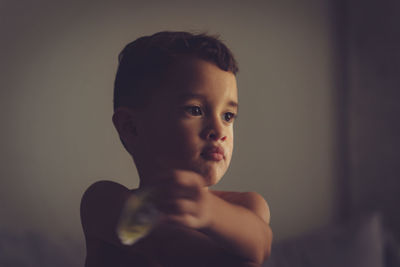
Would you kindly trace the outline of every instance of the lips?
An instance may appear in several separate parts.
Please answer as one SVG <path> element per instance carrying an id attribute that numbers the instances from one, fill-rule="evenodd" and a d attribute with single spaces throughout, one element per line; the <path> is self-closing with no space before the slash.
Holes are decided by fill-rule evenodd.
<path id="1" fill-rule="evenodd" d="M 224 149 L 221 147 L 213 146 L 211 147 L 206 147 L 201 154 L 201 156 L 205 158 L 207 160 L 215 161 L 219 161 L 224 159 Z"/>

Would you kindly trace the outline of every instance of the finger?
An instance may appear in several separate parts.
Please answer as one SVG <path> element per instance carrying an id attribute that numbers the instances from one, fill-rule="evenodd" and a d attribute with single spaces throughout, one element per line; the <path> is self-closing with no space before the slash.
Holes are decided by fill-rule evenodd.
<path id="1" fill-rule="evenodd" d="M 172 172 L 173 182 L 179 185 L 190 187 L 203 187 L 204 185 L 204 180 L 202 176 L 192 171 L 180 170 L 175 170 Z"/>
<path id="2" fill-rule="evenodd" d="M 159 198 L 187 198 L 194 199 L 198 197 L 201 192 L 202 188 L 198 180 L 198 176 L 193 176 L 193 174 L 184 173 L 180 173 L 176 176 L 172 176 L 169 178 L 158 187 L 159 191 Z"/>
<path id="3" fill-rule="evenodd" d="M 172 184 L 176 186 L 184 187 L 199 186 L 201 187 L 204 184 L 203 179 L 200 175 L 192 171 L 180 170 L 170 170 L 170 171 L 163 174 L 163 179 L 159 179 L 159 186 L 167 186 Z"/>
<path id="4" fill-rule="evenodd" d="M 173 186 L 165 188 L 162 194 L 163 195 L 165 199 L 171 199 L 182 198 L 189 199 L 195 201 L 199 198 L 201 192 L 201 188 L 195 187 L 176 187 Z"/>
<path id="5" fill-rule="evenodd" d="M 159 204 L 158 209 L 162 212 L 167 215 L 178 215 L 187 214 L 194 215 L 195 213 L 196 203 L 192 201 L 185 199 L 176 199 L 169 201 L 165 201 Z"/>
<path id="6" fill-rule="evenodd" d="M 169 214 L 164 217 L 164 222 L 168 223 L 175 224 L 182 226 L 189 227 L 195 227 L 196 225 L 196 221 L 195 217 L 189 214 L 176 215 L 174 214 Z"/>

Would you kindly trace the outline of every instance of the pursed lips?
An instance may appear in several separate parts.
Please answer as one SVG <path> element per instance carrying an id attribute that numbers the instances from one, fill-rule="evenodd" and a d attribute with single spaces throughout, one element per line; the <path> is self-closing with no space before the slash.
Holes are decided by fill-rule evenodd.
<path id="1" fill-rule="evenodd" d="M 219 161 L 225 158 L 224 150 L 222 147 L 218 146 L 212 146 L 210 147 L 206 147 L 201 154 L 201 156 L 208 160 L 217 161 Z"/>

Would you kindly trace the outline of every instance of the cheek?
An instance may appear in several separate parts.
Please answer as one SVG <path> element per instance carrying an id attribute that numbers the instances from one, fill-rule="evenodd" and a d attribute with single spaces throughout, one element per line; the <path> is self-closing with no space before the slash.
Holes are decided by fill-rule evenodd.
<path id="1" fill-rule="evenodd" d="M 228 158 L 228 162 L 227 162 L 229 166 L 231 160 L 234 148 L 234 144 L 233 135 L 232 135 L 230 140 L 226 147 L 227 151 L 229 154 Z"/>
<path id="2" fill-rule="evenodd" d="M 199 141 L 199 137 L 198 132 L 197 125 L 192 123 L 178 122 L 170 128 L 169 137 L 167 140 L 163 140 L 175 149 L 175 151 L 186 154 L 192 152 L 197 148 Z"/>
<path id="3" fill-rule="evenodd" d="M 229 151 L 229 156 L 227 158 L 227 164 L 229 167 L 230 162 L 232 158 L 233 150 L 233 146 L 230 146 Z"/>
<path id="4" fill-rule="evenodd" d="M 198 134 L 195 128 L 183 128 L 180 133 L 179 138 L 177 141 L 181 144 L 182 149 L 187 153 L 194 154 L 197 150 L 200 142 Z"/>
<path id="5" fill-rule="evenodd" d="M 199 135 L 200 130 L 201 132 L 201 127 L 200 123 L 197 122 L 193 120 L 194 121 L 187 120 L 183 120 L 179 122 L 178 122 L 176 126 L 175 127 L 176 130 L 178 135 L 183 139 L 189 141 L 192 139 L 197 138 Z"/>
<path id="6" fill-rule="evenodd" d="M 229 134 L 227 142 L 228 142 L 227 147 L 229 147 L 230 153 L 232 154 L 234 146 L 234 137 L 233 130 L 231 130 L 231 132 Z"/>

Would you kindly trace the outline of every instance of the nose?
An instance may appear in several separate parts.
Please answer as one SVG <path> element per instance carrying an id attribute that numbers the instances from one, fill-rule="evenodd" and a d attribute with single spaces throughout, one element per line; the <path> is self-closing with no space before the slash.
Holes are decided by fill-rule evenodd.
<path id="1" fill-rule="evenodd" d="M 224 127 L 225 127 L 220 119 L 219 119 L 216 118 L 209 121 L 207 126 L 205 128 L 204 135 L 205 139 L 213 141 L 225 141 L 227 138 Z"/>
<path id="2" fill-rule="evenodd" d="M 214 141 L 219 141 L 217 140 L 225 141 L 227 137 L 225 135 L 221 135 L 213 132 L 210 132 L 207 139 L 210 139 Z"/>

